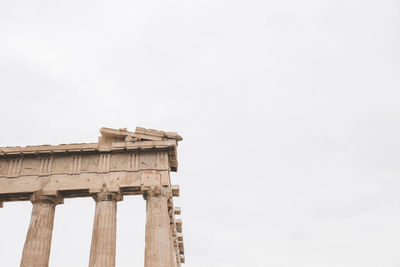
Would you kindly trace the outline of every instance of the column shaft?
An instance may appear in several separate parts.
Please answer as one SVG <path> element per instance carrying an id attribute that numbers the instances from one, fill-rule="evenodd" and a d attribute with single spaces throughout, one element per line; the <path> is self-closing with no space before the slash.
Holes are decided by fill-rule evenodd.
<path id="1" fill-rule="evenodd" d="M 89 267 L 115 267 L 116 247 L 116 226 L 117 200 L 112 197 L 100 200 L 96 200 L 96 207 L 95 212 L 90 255 Z"/>
<path id="2" fill-rule="evenodd" d="M 33 202 L 33 206 L 30 224 L 29 227 L 23 251 L 20 267 L 47 267 L 49 260 L 51 243 L 53 226 L 54 222 L 55 208 L 56 204 L 48 202 Z"/>
<path id="3" fill-rule="evenodd" d="M 156 195 L 150 193 L 146 198 L 147 201 L 146 206 L 146 228 L 145 259 L 145 267 L 174 267 L 174 263 L 172 261 L 174 255 L 170 255 L 173 253 L 173 248 L 171 248 L 171 237 L 170 220 L 168 212 L 167 196 L 160 194 Z"/>

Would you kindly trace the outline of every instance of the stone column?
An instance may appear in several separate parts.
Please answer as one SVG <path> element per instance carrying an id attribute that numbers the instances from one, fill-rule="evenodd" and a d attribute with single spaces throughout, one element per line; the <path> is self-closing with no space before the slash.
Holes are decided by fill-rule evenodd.
<path id="1" fill-rule="evenodd" d="M 117 201 L 122 200 L 122 196 L 117 193 L 102 192 L 94 195 L 94 197 L 96 204 L 93 228 L 90 255 L 89 267 L 115 267 L 116 245 L 116 223 Z"/>
<path id="2" fill-rule="evenodd" d="M 171 244 L 170 246 L 171 250 L 171 254 L 172 260 L 171 258 L 172 266 L 177 266 L 177 261 L 174 245 L 174 241 L 175 239 L 173 235 L 172 228 L 171 230 L 171 236 L 170 240 Z"/>
<path id="3" fill-rule="evenodd" d="M 169 213 L 170 219 L 170 240 L 171 244 L 170 247 L 172 251 L 171 250 L 171 254 L 172 260 L 171 258 L 172 266 L 177 266 L 177 261 L 175 247 L 176 238 L 175 221 L 175 215 L 174 213 L 172 200 L 171 198 L 168 202 Z"/>
<path id="4" fill-rule="evenodd" d="M 172 260 L 175 255 L 173 255 L 173 249 L 171 246 L 171 238 L 170 217 L 168 211 L 168 199 L 172 197 L 171 190 L 170 188 L 160 187 L 152 187 L 143 190 L 144 197 L 147 201 L 146 206 L 146 221 L 145 244 L 145 267 L 174 267 L 174 263 Z"/>
<path id="5" fill-rule="evenodd" d="M 23 267 L 48 267 L 54 220 L 55 212 L 55 206 L 63 202 L 62 198 L 55 196 L 43 196 L 36 194 L 34 194 L 31 199 L 33 205 L 31 219 L 25 243 L 20 266 Z"/>

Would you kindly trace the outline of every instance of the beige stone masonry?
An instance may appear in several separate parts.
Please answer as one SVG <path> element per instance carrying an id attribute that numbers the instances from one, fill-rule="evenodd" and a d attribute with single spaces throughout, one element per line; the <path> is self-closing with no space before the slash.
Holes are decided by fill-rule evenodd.
<path id="1" fill-rule="evenodd" d="M 18 147 L 0 147 L 0 209 L 7 201 L 31 201 L 33 205 L 31 219 L 21 259 L 21 267 L 43 267 L 48 266 L 56 205 L 62 203 L 64 198 L 93 197 L 96 203 L 89 260 L 89 267 L 115 267 L 117 202 L 127 195 L 143 195 L 146 202 L 145 267 L 179 267 L 184 261 L 184 253 L 182 231 L 182 221 L 174 217 L 181 214 L 180 208 L 174 207 L 173 197 L 179 197 L 180 191 L 179 186 L 171 184 L 170 173 L 178 170 L 177 145 L 183 138 L 174 132 L 167 132 L 137 127 L 134 133 L 124 128 L 119 129 L 101 128 L 101 135 L 96 143 L 88 143 Z"/>
<path id="2" fill-rule="evenodd" d="M 55 212 L 55 205 L 62 203 L 62 199 L 58 196 L 45 196 L 38 194 L 34 194 L 31 200 L 33 205 L 31 219 L 24 247 L 20 267 L 47 267 L 49 262 L 50 251 Z"/>
<path id="3" fill-rule="evenodd" d="M 123 200 L 120 193 L 100 192 L 93 196 L 96 202 L 91 248 L 90 255 L 89 267 L 115 267 L 116 245 L 116 225 L 117 201 Z"/>
<path id="4" fill-rule="evenodd" d="M 172 197 L 172 189 L 163 187 L 157 186 L 155 187 L 151 187 L 143 189 L 143 195 L 147 202 L 146 207 L 146 226 L 145 241 L 146 239 L 145 248 L 145 267 L 173 267 L 174 264 L 173 260 L 175 256 L 173 252 L 174 251 L 172 246 L 171 237 L 170 218 L 168 210 L 168 199 Z"/>

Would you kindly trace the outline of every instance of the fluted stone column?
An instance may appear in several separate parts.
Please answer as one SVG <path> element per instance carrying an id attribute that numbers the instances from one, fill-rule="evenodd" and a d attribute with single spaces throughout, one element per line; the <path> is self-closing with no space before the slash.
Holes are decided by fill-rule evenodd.
<path id="1" fill-rule="evenodd" d="M 174 267 L 173 256 L 174 258 L 171 240 L 171 236 L 170 219 L 168 211 L 168 199 L 172 196 L 170 188 L 158 187 L 153 187 L 143 191 L 143 193 L 146 200 L 146 217 L 145 248 L 145 267 Z"/>
<path id="2" fill-rule="evenodd" d="M 176 267 L 180 267 L 181 266 L 181 262 L 180 257 L 179 249 L 177 246 L 174 250 L 175 260 Z M 174 243 L 174 248 L 175 246 L 175 241 Z"/>
<path id="3" fill-rule="evenodd" d="M 171 254 L 172 260 L 171 258 L 172 266 L 177 266 L 176 255 L 174 245 L 174 239 L 175 239 L 172 233 L 173 233 L 171 228 L 170 242 L 171 242 L 170 248 L 171 250 Z"/>
<path id="4" fill-rule="evenodd" d="M 35 194 L 30 198 L 33 205 L 31 219 L 25 243 L 20 266 L 23 267 L 48 267 L 49 260 L 53 226 L 54 222 L 55 210 L 55 205 L 62 203 L 62 199 L 60 197 L 50 196 L 43 196 Z"/>
<path id="5" fill-rule="evenodd" d="M 172 203 L 169 206 L 170 225 L 170 240 L 171 244 L 170 247 L 171 251 L 171 255 L 172 259 L 171 258 L 172 266 L 177 266 L 177 260 L 175 247 L 176 237 L 177 239 L 175 228 L 175 223 L 174 225 L 175 220 L 175 216 Z"/>
<path id="6" fill-rule="evenodd" d="M 121 195 L 116 193 L 102 192 L 93 196 L 96 202 L 94 221 L 92 236 L 90 256 L 89 267 L 115 267 L 116 247 L 116 224 L 117 202 L 122 199 Z"/>

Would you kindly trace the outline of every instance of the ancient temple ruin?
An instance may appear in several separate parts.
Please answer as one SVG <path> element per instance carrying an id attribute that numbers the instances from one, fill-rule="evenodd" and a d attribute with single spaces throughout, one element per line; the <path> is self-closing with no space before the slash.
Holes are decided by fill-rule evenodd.
<path id="1" fill-rule="evenodd" d="M 182 212 L 179 207 L 174 207 L 173 197 L 179 197 L 179 187 L 171 184 L 170 172 L 178 170 L 177 153 L 178 141 L 183 140 L 177 133 L 158 131 L 137 127 L 134 133 L 124 129 L 114 129 L 104 128 L 100 129 L 101 135 L 96 143 L 67 144 L 54 146 L 50 145 L 19 147 L 0 147 L 0 207 L 7 201 L 31 201 L 33 205 L 31 219 L 22 254 L 21 267 L 48 267 L 55 211 L 57 205 L 62 204 L 65 198 L 92 197 L 96 203 L 89 261 L 89 267 L 114 267 L 116 252 L 116 220 L 117 202 L 123 200 L 124 195 L 142 195 L 146 202 L 145 253 L 145 267 L 178 267 L 185 262 L 181 220 L 174 217 Z"/>

